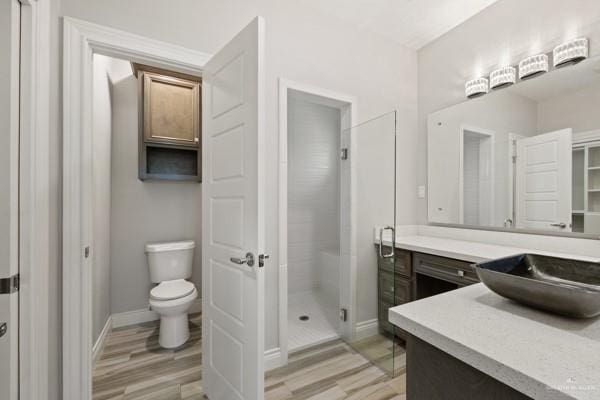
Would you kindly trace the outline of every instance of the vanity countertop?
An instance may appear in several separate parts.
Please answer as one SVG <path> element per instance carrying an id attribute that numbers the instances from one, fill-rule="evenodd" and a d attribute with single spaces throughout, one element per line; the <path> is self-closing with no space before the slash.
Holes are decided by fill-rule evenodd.
<path id="1" fill-rule="evenodd" d="M 472 262 L 479 262 L 525 253 L 532 253 L 565 258 L 574 258 L 585 261 L 600 262 L 597 258 L 576 255 L 557 252 L 552 252 L 536 250 L 531 250 L 524 248 L 504 246 L 478 242 L 451 239 L 439 237 L 419 235 L 396 235 L 395 246 L 396 247 L 412 251 L 430 254 Z M 391 233 L 387 230 L 383 236 L 383 244 L 387 246 L 391 246 Z M 375 231 L 375 243 L 379 240 L 377 231 Z"/>
<path id="2" fill-rule="evenodd" d="M 389 309 L 390 321 L 404 330 L 505 384 L 535 399 L 600 399 L 600 318 L 579 320 L 557 316 L 525 307 L 497 295 L 480 283 Z"/>

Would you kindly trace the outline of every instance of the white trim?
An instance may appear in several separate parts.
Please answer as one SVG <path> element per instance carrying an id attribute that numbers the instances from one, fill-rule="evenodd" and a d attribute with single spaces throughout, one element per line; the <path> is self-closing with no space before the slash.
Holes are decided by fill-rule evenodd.
<path id="1" fill-rule="evenodd" d="M 123 58 L 141 63 L 170 69 L 176 71 L 199 74 L 211 55 L 141 36 L 64 16 L 63 35 L 63 236 L 63 400 L 90 400 L 92 392 L 91 377 L 91 285 L 90 258 L 84 258 L 84 248 L 92 244 L 91 215 L 91 177 L 92 139 L 91 135 L 92 103 L 92 57 L 94 53 Z"/>
<path id="2" fill-rule="evenodd" d="M 112 314 L 112 323 L 114 329 L 158 320 L 160 319 L 159 314 L 149 308 L 134 310 L 125 312 Z M 192 305 L 187 314 L 198 313 L 202 311 L 202 298 L 197 298 Z"/>
<path id="3" fill-rule="evenodd" d="M 363 321 L 356 323 L 355 331 L 355 335 L 354 340 L 358 340 L 374 336 L 378 334 L 379 326 L 378 319 L 372 319 L 370 320 Z"/>
<path id="4" fill-rule="evenodd" d="M 287 203 L 288 181 L 287 175 L 288 171 L 287 157 L 288 153 L 288 125 L 287 121 L 288 103 L 288 91 L 293 90 L 309 96 L 313 100 L 318 99 L 319 103 L 340 109 L 342 118 L 340 140 L 341 146 L 345 143 L 343 131 L 356 125 L 357 107 L 357 101 L 356 97 L 307 84 L 292 81 L 279 77 L 278 103 L 279 123 L 279 201 L 278 224 L 279 286 L 278 293 L 279 301 L 278 306 L 280 358 L 279 365 L 287 365 L 289 353 L 288 334 L 288 239 L 287 221 L 288 211 Z M 354 335 L 354 313 L 356 302 L 356 257 L 352 257 L 352 254 L 347 254 L 348 261 L 341 261 L 341 265 L 348 265 L 350 268 L 341 268 L 340 282 L 349 282 L 346 292 L 340 286 L 340 306 L 348 309 L 348 318 L 346 323 L 340 323 L 341 336 L 350 340 Z M 348 238 L 348 248 L 353 249 L 352 238 Z M 353 163 L 352 155 L 349 162 Z M 340 260 L 344 260 L 343 254 Z"/>
<path id="5" fill-rule="evenodd" d="M 20 363 L 19 374 L 20 400 L 44 400 L 48 398 L 48 377 L 49 371 L 48 350 L 49 346 L 48 337 L 50 238 L 49 160 L 50 54 L 49 46 L 50 28 L 50 5 L 48 0 L 21 0 L 21 45 L 20 156 L 20 171 L 19 175 L 20 197 L 19 205 L 20 209 L 20 251 L 19 270 L 21 278 L 21 285 L 19 297 L 19 354 Z"/>
<path id="6" fill-rule="evenodd" d="M 159 315 L 154 311 L 149 308 L 141 309 L 119 313 L 116 313 L 112 315 L 114 329 L 148 322 L 155 321 L 160 319 Z"/>
<path id="7" fill-rule="evenodd" d="M 98 360 L 101 356 L 107 341 L 108 336 L 113 328 L 112 320 L 112 316 L 109 315 L 103 328 L 101 332 L 92 349 L 92 354 L 93 364 L 92 368 L 94 368 Z"/>
<path id="8" fill-rule="evenodd" d="M 600 140 L 600 129 L 593 130 L 585 131 L 573 133 L 573 146 L 586 144 L 590 142 L 595 142 Z"/>
<path id="9" fill-rule="evenodd" d="M 264 356 L 265 371 L 267 371 L 283 366 L 282 361 L 282 355 L 279 347 L 271 349 L 265 351 Z"/>

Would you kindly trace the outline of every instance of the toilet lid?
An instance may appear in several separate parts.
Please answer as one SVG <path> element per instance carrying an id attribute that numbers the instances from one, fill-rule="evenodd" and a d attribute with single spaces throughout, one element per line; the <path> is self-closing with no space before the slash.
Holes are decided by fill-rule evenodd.
<path id="1" fill-rule="evenodd" d="M 176 280 L 166 281 L 160 283 L 160 284 L 152 289 L 150 293 L 150 297 L 155 300 L 172 300 L 184 297 L 188 295 L 193 292 L 195 288 L 194 284 L 190 282 L 183 279 Z"/>

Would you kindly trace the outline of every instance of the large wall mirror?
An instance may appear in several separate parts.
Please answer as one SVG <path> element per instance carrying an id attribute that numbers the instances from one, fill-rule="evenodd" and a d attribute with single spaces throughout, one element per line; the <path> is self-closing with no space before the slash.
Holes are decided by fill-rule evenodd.
<path id="1" fill-rule="evenodd" d="M 600 233 L 600 56 L 571 66 L 561 68 L 472 100 L 433 113 L 428 116 L 428 217 L 431 223 L 550 232 L 559 232 L 598 237 Z"/>

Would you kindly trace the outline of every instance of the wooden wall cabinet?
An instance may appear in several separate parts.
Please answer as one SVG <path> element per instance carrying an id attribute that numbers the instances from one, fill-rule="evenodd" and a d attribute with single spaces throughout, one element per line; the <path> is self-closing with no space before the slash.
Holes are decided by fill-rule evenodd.
<path id="1" fill-rule="evenodd" d="M 201 181 L 201 78 L 132 63 L 132 67 L 138 80 L 139 170 L 139 180 L 158 180 Z"/>
<path id="2" fill-rule="evenodd" d="M 149 72 L 143 72 L 143 104 L 144 118 L 143 127 L 145 143 L 164 143 L 176 145 L 197 147 L 199 142 L 200 128 L 200 82 L 196 82 Z"/>

